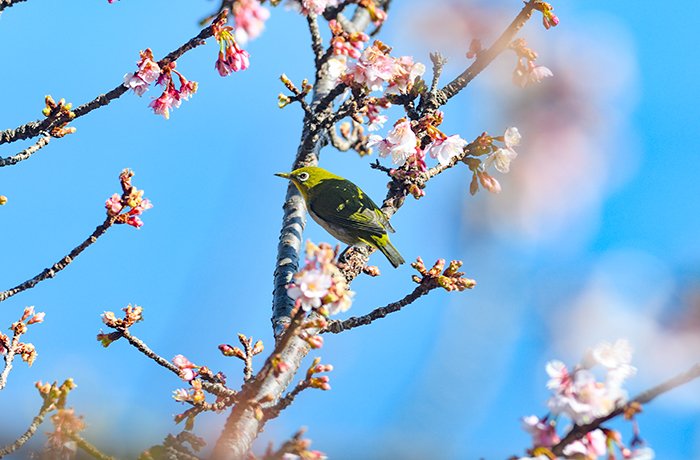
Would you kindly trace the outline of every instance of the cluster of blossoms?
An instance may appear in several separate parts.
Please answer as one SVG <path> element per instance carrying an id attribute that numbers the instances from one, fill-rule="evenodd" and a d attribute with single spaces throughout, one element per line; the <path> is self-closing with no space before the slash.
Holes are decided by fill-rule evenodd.
<path id="1" fill-rule="evenodd" d="M 260 1 L 256 0 L 239 0 L 233 3 L 232 12 L 234 21 L 236 25 L 235 38 L 239 43 L 243 44 L 258 37 L 263 31 L 265 27 L 265 22 L 270 16 L 270 11 L 261 5 Z"/>
<path id="2" fill-rule="evenodd" d="M 163 115 L 167 120 L 171 109 L 179 107 L 182 100 L 188 100 L 197 90 L 197 82 L 187 80 L 181 73 L 176 70 L 176 62 L 174 61 L 165 64 L 161 67 L 154 59 L 153 52 L 149 49 L 140 52 L 140 59 L 137 63 L 138 70 L 133 73 L 127 73 L 124 77 L 124 86 L 134 91 L 138 96 L 142 96 L 153 82 L 164 87 L 163 93 L 152 101 L 149 105 L 156 114 Z M 173 74 L 178 77 L 179 89 L 175 86 Z"/>
<path id="3" fill-rule="evenodd" d="M 188 381 L 193 381 L 198 374 L 199 365 L 197 366 L 186 358 L 186 357 L 180 354 L 175 356 L 172 361 L 175 366 L 180 370 L 180 376 L 183 380 Z"/>
<path id="4" fill-rule="evenodd" d="M 546 78 L 554 76 L 552 72 L 548 67 L 536 65 L 537 53 L 527 46 L 527 42 L 523 38 L 519 38 L 510 43 L 509 47 L 516 53 L 518 59 L 512 77 L 514 84 L 523 88 L 531 84 L 539 83 Z"/>
<path id="5" fill-rule="evenodd" d="M 233 27 L 225 25 L 225 17 L 212 24 L 212 28 L 214 36 L 219 45 L 219 49 L 218 58 L 215 64 L 215 68 L 222 77 L 227 76 L 234 72 L 245 70 L 249 67 L 249 53 L 238 46 L 238 44 L 232 33 Z"/>
<path id="6" fill-rule="evenodd" d="M 469 155 L 462 160 L 467 164 L 473 174 L 472 180 L 470 184 L 470 192 L 473 196 L 478 190 L 480 185 L 492 193 L 499 193 L 502 189 L 497 179 L 492 176 L 487 172 L 487 168 L 492 166 L 498 171 L 505 174 L 510 171 L 510 162 L 517 157 L 517 153 L 514 148 L 519 145 L 521 139 L 521 135 L 516 127 L 508 127 L 503 136 L 493 137 L 484 132 L 467 147 Z M 501 146 L 495 145 L 497 141 L 503 144 Z M 483 161 L 478 157 L 485 156 Z"/>
<path id="7" fill-rule="evenodd" d="M 306 311 L 314 310 L 325 316 L 336 314 L 348 310 L 351 305 L 354 292 L 349 290 L 346 280 L 336 265 L 336 253 L 330 245 L 323 243 L 317 246 L 309 241 L 306 245 L 306 262 L 304 266 L 294 277 L 294 282 L 287 286 L 287 292 L 289 297 L 295 300 L 295 305 Z"/>
<path id="8" fill-rule="evenodd" d="M 0 331 L 0 355 L 5 355 L 11 350 L 31 367 L 37 356 L 36 349 L 32 343 L 19 342 L 20 337 L 26 333 L 29 325 L 42 323 L 46 314 L 42 312 L 35 313 L 34 306 L 29 306 L 24 309 L 22 317 L 11 325 L 10 329 L 14 333 L 12 338 Z"/>
<path id="9" fill-rule="evenodd" d="M 152 203 L 147 199 L 143 197 L 144 192 L 131 185 L 131 179 L 134 174 L 131 170 L 125 168 L 120 175 L 120 180 L 123 192 L 122 195 L 116 193 L 106 200 L 105 207 L 106 207 L 108 216 L 117 216 L 115 223 L 122 224 L 126 224 L 136 228 L 142 227 L 143 223 L 139 216 L 149 209 L 153 207 Z"/>
<path id="10" fill-rule="evenodd" d="M 348 56 L 355 59 L 360 58 L 361 52 L 364 48 L 365 44 L 369 41 L 369 36 L 363 32 L 356 32 L 350 33 L 346 32 L 338 21 L 334 19 L 329 21 L 329 26 L 333 35 L 331 42 L 334 54 L 340 56 Z"/>
<path id="11" fill-rule="evenodd" d="M 82 417 L 75 414 L 74 410 L 65 407 L 67 396 L 76 386 L 72 379 L 68 379 L 59 386 L 55 381 L 53 384 L 36 382 L 35 386 L 43 400 L 43 406 L 56 409 L 56 413 L 52 415 L 53 431 L 47 433 L 46 448 L 40 458 L 59 458 L 63 459 L 74 458 L 78 447 L 75 436 L 85 429 L 85 424 Z"/>
<path id="12" fill-rule="evenodd" d="M 561 441 L 556 429 L 557 422 L 563 414 L 577 425 L 582 425 L 607 415 L 627 401 L 627 392 L 621 387 L 625 380 L 637 371 L 630 365 L 632 352 L 629 343 L 625 340 L 618 340 L 613 344 L 603 343 L 589 351 L 582 363 L 569 370 L 563 362 L 555 360 L 546 364 L 546 371 L 550 378 L 546 387 L 552 391 L 552 395 L 548 401 L 549 414 L 541 419 L 534 415 L 523 418 L 523 427 L 532 437 L 533 442 L 532 457 L 523 457 L 531 459 L 548 459 L 554 458 L 549 449 Z M 619 450 L 621 458 L 639 460 L 653 458 L 653 451 L 645 446 L 639 435 L 636 422 L 634 428 L 635 434 L 629 448 L 622 443 L 620 433 L 614 430 L 599 428 L 588 433 L 580 439 L 569 444 L 563 450 L 564 458 L 580 458 L 593 460 L 605 455 L 610 459 L 616 459 L 615 448 Z M 595 367 L 603 368 L 605 377 L 599 381 L 593 371 Z M 638 408 L 630 412 L 629 419 L 637 412 Z"/>
<path id="13" fill-rule="evenodd" d="M 298 0 L 299 5 L 301 9 L 301 14 L 306 15 L 312 13 L 317 15 L 321 15 L 327 7 L 333 7 L 339 5 L 339 0 Z"/>
<path id="14" fill-rule="evenodd" d="M 454 158 L 463 155 L 468 143 L 458 135 L 447 136 L 436 127 L 442 122 L 443 116 L 439 111 L 432 115 L 427 117 L 416 124 L 416 129 L 424 131 L 431 141 L 425 148 L 421 149 L 415 132 L 410 120 L 403 118 L 398 120 L 386 138 L 376 135 L 369 136 L 368 147 L 377 147 L 381 157 L 391 156 L 394 164 L 400 167 L 404 166 L 407 162 L 416 169 L 422 172 L 428 170 L 425 161 L 426 154 L 436 159 L 442 165 L 448 165 Z"/>
<path id="15" fill-rule="evenodd" d="M 370 91 L 381 91 L 385 82 L 387 85 L 386 94 L 407 94 L 413 89 L 415 82 L 425 73 L 425 66 L 421 63 L 415 63 L 410 55 L 397 58 L 390 56 L 391 48 L 377 40 L 361 54 L 357 61 L 349 65 L 345 73 L 341 78 L 348 86 L 364 88 Z"/>
<path id="16" fill-rule="evenodd" d="M 367 102 L 361 111 L 367 118 L 368 131 L 375 131 L 381 129 L 388 119 L 386 115 L 381 114 L 380 110 L 390 108 L 392 104 L 385 98 L 368 98 Z"/>

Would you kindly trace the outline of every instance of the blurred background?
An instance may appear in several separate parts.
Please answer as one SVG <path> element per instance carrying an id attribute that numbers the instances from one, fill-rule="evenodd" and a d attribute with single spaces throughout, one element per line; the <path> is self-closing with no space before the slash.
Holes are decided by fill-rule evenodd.
<path id="1" fill-rule="evenodd" d="M 560 26 L 546 32 L 536 16 L 521 33 L 555 77 L 523 90 L 510 83 L 515 56 L 507 52 L 446 106 L 443 131 L 471 140 L 484 131 L 500 136 L 507 126 L 517 126 L 524 138 L 508 176 L 498 176 L 504 192 L 469 197 L 467 168 L 457 168 L 431 182 L 420 202 L 410 199 L 391 222 L 398 231 L 391 239 L 406 259 L 462 258 L 466 273 L 480 283 L 474 291 L 452 294 L 438 292 L 373 325 L 329 338 L 317 354 L 333 366 L 331 392 L 306 391 L 289 410 L 269 425 L 257 444 L 258 452 L 307 425 L 314 447 L 337 459 L 494 459 L 523 454 L 531 439 L 520 427 L 520 416 L 546 414 L 545 363 L 554 357 L 573 365 L 597 342 L 628 338 L 638 372 L 627 384 L 632 395 L 695 364 L 700 348 L 700 263 L 697 158 L 699 66 L 693 46 L 697 19 L 694 2 L 682 1 L 664 9 L 654 2 L 555 1 Z M 78 385 L 68 401 L 87 421 L 86 437 L 113 455 L 132 456 L 180 429 L 171 418 L 186 408 L 172 400 L 171 392 L 184 384 L 120 341 L 105 349 L 94 339 L 101 327 L 100 313 L 135 303 L 144 306 L 146 320 L 131 331 L 167 359 L 182 353 L 195 363 L 226 372 L 233 387 L 241 376 L 240 361 L 219 356 L 218 343 L 234 343 L 238 331 L 273 344 L 270 325 L 272 277 L 286 184 L 271 174 L 289 169 L 300 137 L 302 115 L 299 107 L 276 108 L 282 72 L 296 82 L 314 75 L 305 21 L 297 12 L 275 8 L 262 36 L 248 44 L 252 68 L 223 79 L 213 70 L 218 48 L 212 41 L 179 59 L 178 70 L 201 85 L 198 93 L 165 121 L 147 108 L 155 90 L 139 98 L 131 93 L 75 122 L 78 133 L 52 142 L 28 161 L 0 170 L 0 192 L 10 200 L 0 211 L 2 290 L 36 275 L 84 239 L 104 218 L 104 200 L 119 189 L 117 174 L 127 166 L 137 171 L 134 182 L 155 203 L 140 231 L 124 226 L 113 228 L 64 272 L 0 305 L 0 324 L 7 328 L 28 304 L 47 315 L 25 338 L 35 344 L 40 355 L 32 368 L 17 362 L 0 400 L 0 445 L 22 433 L 41 404 L 32 383 L 73 377 Z M 2 53 L 0 129 L 12 128 L 40 117 L 46 93 L 79 105 L 120 84 L 123 74 L 134 70 L 139 50 L 150 46 L 158 59 L 199 32 L 198 21 L 212 12 L 219 2 L 61 2 L 33 0 L 6 10 L 0 18 Z M 428 52 L 438 50 L 450 58 L 444 81 L 464 70 L 469 40 L 480 36 L 486 45 L 516 16 L 521 1 L 416 1 L 395 2 L 380 36 L 399 55 L 412 55 L 429 66 Z M 694 382 L 651 403 L 638 418 L 642 436 L 662 459 L 700 459 L 700 383 Z M 409 265 L 394 271 L 382 257 L 373 257 L 383 276 L 352 283 L 357 295 L 349 314 L 360 315 L 403 296 L 413 288 Z M 320 164 L 356 182 L 378 202 L 385 193 L 386 178 L 368 166 L 376 158 L 324 149 Z M 213 442 L 222 427 L 223 414 L 199 416 L 195 430 Z M 303 238 L 334 242 L 312 221 Z M 29 142 L 0 146 L 2 157 L 16 154 Z M 630 424 L 617 424 L 628 442 L 632 435 Z M 38 450 L 46 438 L 37 435 L 30 446 Z M 401 115 L 398 109 L 389 113 L 390 124 Z"/>

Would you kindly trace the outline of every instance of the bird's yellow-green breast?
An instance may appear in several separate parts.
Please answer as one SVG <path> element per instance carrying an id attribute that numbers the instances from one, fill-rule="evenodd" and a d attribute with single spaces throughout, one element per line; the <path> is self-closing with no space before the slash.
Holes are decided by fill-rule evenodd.
<path id="1" fill-rule="evenodd" d="M 305 201 L 310 215 L 333 236 L 344 243 L 352 245 L 362 242 L 379 249 L 395 267 L 404 262 L 404 260 L 390 242 L 387 233 L 394 231 L 386 217 L 376 204 L 355 184 L 320 167 L 309 166 L 297 169 L 289 173 L 277 173 L 278 176 L 291 180 L 300 192 Z"/>

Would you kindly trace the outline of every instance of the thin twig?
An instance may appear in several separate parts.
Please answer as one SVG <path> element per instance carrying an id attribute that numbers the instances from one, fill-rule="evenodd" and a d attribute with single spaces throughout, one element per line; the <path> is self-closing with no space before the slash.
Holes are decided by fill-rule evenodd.
<path id="1" fill-rule="evenodd" d="M 0 448 L 0 458 L 1 458 L 14 452 L 23 446 L 36 432 L 48 413 L 52 411 L 55 407 L 53 404 L 43 404 L 38 414 L 33 419 L 26 431 L 12 443 Z"/>
<path id="2" fill-rule="evenodd" d="M 68 433 L 68 437 L 75 441 L 78 447 L 79 447 L 90 456 L 96 459 L 101 460 L 116 460 L 115 457 L 110 456 L 102 452 L 95 446 L 76 433 Z"/>
<path id="3" fill-rule="evenodd" d="M 28 0 L 0 0 L 0 13 L 6 8 L 12 7 L 13 6 L 18 3 L 23 2 Z"/>
<path id="4" fill-rule="evenodd" d="M 78 107 L 73 110 L 75 117 L 69 120 L 66 116 L 59 116 L 42 120 L 27 123 L 17 128 L 5 130 L 0 132 L 0 144 L 11 142 L 34 137 L 44 131 L 50 132 L 51 128 L 73 120 L 85 115 L 98 108 L 107 105 L 113 100 L 118 98 L 128 91 L 128 88 L 122 84 L 119 85 L 105 94 L 100 95 L 91 101 Z M 178 48 L 167 55 L 158 62 L 159 66 L 163 67 L 167 64 L 176 60 L 185 53 L 204 43 L 206 39 L 212 36 L 213 32 L 210 25 L 203 29 L 194 37 Z"/>
<path id="5" fill-rule="evenodd" d="M 42 281 L 55 277 L 57 273 L 64 269 L 79 255 L 88 247 L 96 242 L 98 238 L 102 236 L 116 221 L 116 217 L 108 215 L 104 222 L 96 228 L 90 236 L 68 254 L 57 262 L 51 267 L 46 269 L 34 277 L 12 288 L 0 293 L 0 302 L 1 302 L 25 290 L 32 288 Z"/>
<path id="6" fill-rule="evenodd" d="M 252 363 L 253 353 L 252 338 L 248 338 L 247 340 L 240 340 L 244 348 L 245 357 L 244 362 L 244 380 L 247 381 L 251 379 L 253 374 L 253 370 Z"/>
<path id="7" fill-rule="evenodd" d="M 443 88 L 441 92 L 445 99 L 445 102 L 454 96 L 462 90 L 502 52 L 507 49 L 510 43 L 530 18 L 535 8 L 536 0 L 530 0 L 525 5 L 521 11 L 507 28 L 490 48 L 480 53 L 472 64 L 461 74 Z"/>
<path id="8" fill-rule="evenodd" d="M 4 158 L 0 158 L 0 167 L 12 165 L 29 158 L 35 153 L 42 148 L 48 144 L 51 138 L 50 134 L 44 133 L 43 136 L 38 139 L 36 143 L 24 150 L 15 155 L 8 157 Z"/>
<path id="9" fill-rule="evenodd" d="M 660 395 L 700 377 L 700 364 L 699 362 L 686 371 L 638 395 L 628 403 L 618 407 L 608 415 L 599 418 L 587 424 L 574 426 L 564 438 L 559 443 L 552 447 L 552 452 L 557 456 L 562 455 L 565 447 L 571 443 L 581 438 L 586 434 L 598 428 L 604 423 L 624 413 L 627 406 L 632 403 L 647 404 Z"/>
<path id="10" fill-rule="evenodd" d="M 438 88 L 439 79 L 442 73 L 444 66 L 447 62 L 447 59 L 438 52 L 430 53 L 430 57 L 433 65 L 433 74 L 430 92 L 434 93 Z"/>
<path id="11" fill-rule="evenodd" d="M 146 356 L 154 361 L 159 365 L 179 376 L 180 376 L 180 369 L 169 361 L 156 353 L 146 345 L 143 341 L 132 335 L 128 329 L 118 328 L 118 332 L 134 347 Z M 224 396 L 230 398 L 235 398 L 237 393 L 233 390 L 226 387 L 220 383 L 203 380 L 202 383 L 202 388 L 212 394 L 219 396 Z"/>
<path id="12" fill-rule="evenodd" d="M 280 413 L 292 404 L 297 396 L 305 389 L 309 388 L 309 383 L 306 379 L 301 381 L 297 384 L 293 390 L 288 393 L 283 397 L 273 406 L 268 408 L 264 411 L 264 415 L 266 420 L 270 420 L 278 417 Z"/>
<path id="13" fill-rule="evenodd" d="M 409 294 L 400 300 L 389 304 L 383 307 L 379 307 L 367 314 L 357 317 L 352 317 L 345 320 L 334 320 L 329 322 L 327 327 L 321 332 L 339 333 L 350 329 L 369 324 L 390 314 L 399 311 L 404 307 L 411 304 L 419 298 L 437 287 L 436 285 L 426 284 L 420 284 Z"/>
<path id="14" fill-rule="evenodd" d="M 0 390 L 4 389 L 7 383 L 7 380 L 11 371 L 13 367 L 13 363 L 15 356 L 16 358 L 17 347 L 19 343 L 20 335 L 17 334 L 17 329 L 14 333 L 9 347 L 7 347 L 7 351 L 4 357 L 5 366 L 0 374 Z"/>

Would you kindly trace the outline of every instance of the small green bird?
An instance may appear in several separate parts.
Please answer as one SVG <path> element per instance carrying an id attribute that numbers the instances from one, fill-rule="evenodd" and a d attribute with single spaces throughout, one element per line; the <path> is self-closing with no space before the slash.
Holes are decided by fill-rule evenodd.
<path id="1" fill-rule="evenodd" d="M 381 251 L 395 268 L 405 262 L 403 258 L 391 243 L 387 232 L 395 232 L 387 218 L 375 203 L 355 184 L 322 168 L 310 166 L 300 168 L 288 173 L 276 173 L 277 176 L 291 180 L 300 192 L 313 219 L 337 239 L 349 245 L 365 243 Z"/>

